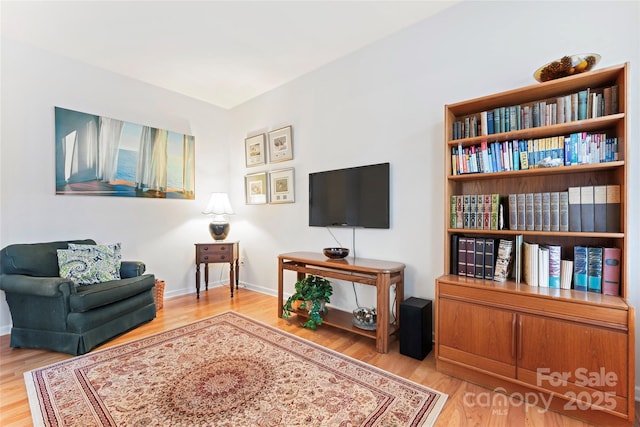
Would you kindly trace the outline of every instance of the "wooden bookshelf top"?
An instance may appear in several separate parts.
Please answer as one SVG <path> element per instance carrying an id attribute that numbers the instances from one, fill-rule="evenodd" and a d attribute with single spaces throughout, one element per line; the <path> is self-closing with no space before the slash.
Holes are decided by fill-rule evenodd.
<path id="1" fill-rule="evenodd" d="M 279 260 L 286 262 L 288 261 L 310 265 L 348 271 L 371 273 L 390 273 L 402 271 L 405 267 L 404 263 L 364 258 L 357 258 L 349 257 L 342 259 L 330 259 L 320 253 L 312 252 L 292 252 L 278 255 Z"/>
<path id="2" fill-rule="evenodd" d="M 626 64 L 623 64 L 581 74 L 532 85 L 461 102 L 446 105 L 449 111 L 456 116 L 462 116 L 476 113 L 497 107 L 524 103 L 539 100 L 582 89 L 587 85 L 594 87 L 617 83 Z M 625 112 L 624 104 L 620 104 L 620 111 Z M 621 91 L 624 92 L 625 88 L 621 86 Z"/>

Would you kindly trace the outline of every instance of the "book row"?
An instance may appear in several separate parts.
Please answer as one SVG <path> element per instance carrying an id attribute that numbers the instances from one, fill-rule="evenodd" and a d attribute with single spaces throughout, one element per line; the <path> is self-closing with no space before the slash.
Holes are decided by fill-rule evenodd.
<path id="1" fill-rule="evenodd" d="M 507 132 L 524 129 L 565 123 L 614 114 L 618 113 L 618 86 L 614 86 L 585 90 L 552 99 L 543 100 L 527 104 L 501 107 L 471 115 L 456 121 L 452 124 L 452 140 Z"/>
<path id="2" fill-rule="evenodd" d="M 620 215 L 621 203 L 620 184 L 572 187 L 567 191 L 528 193 L 514 193 L 504 197 L 499 194 L 478 194 L 450 195 L 450 206 L 449 228 L 455 229 L 502 230 L 507 229 L 515 231 L 580 232 L 620 233 Z"/>
<path id="3" fill-rule="evenodd" d="M 504 199 L 498 193 L 492 194 L 479 194 L 451 195 L 450 200 L 450 228 L 499 230 L 504 228 Z"/>
<path id="4" fill-rule="evenodd" d="M 597 247 L 575 246 L 573 250 L 574 260 L 562 259 L 562 247 L 558 245 L 541 245 L 537 243 L 525 242 L 522 235 L 516 236 L 514 240 L 490 238 L 470 237 L 451 235 L 451 273 L 467 277 L 504 282 L 511 279 L 518 283 L 522 282 L 530 286 L 577 290 L 618 296 L 620 292 L 621 262 L 621 249 L 614 247 Z"/>
<path id="5" fill-rule="evenodd" d="M 592 133 L 581 132 L 563 136 L 558 136 L 534 139 L 497 142 L 482 141 L 479 145 L 464 147 L 460 146 L 451 148 L 451 156 L 452 174 L 457 175 L 471 173 L 489 173 L 532 169 L 540 167 L 569 166 L 610 162 L 619 160 L 618 141 L 616 137 L 607 137 L 605 133 Z"/>
<path id="6" fill-rule="evenodd" d="M 522 193 L 508 195 L 508 228 L 512 230 L 543 231 L 600 232 L 620 233 L 620 185 L 599 185 L 594 186 L 570 187 L 568 191 L 562 192 Z"/>

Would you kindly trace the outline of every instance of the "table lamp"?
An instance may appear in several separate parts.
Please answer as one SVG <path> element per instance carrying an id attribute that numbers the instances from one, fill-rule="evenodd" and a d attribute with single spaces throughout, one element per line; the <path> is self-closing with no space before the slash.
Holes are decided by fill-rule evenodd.
<path id="1" fill-rule="evenodd" d="M 209 231 L 214 240 L 218 241 L 225 240 L 229 233 L 230 225 L 225 215 L 232 214 L 234 213 L 230 204 L 229 198 L 227 193 L 214 192 L 212 193 L 206 209 L 202 214 L 213 215 L 213 217 L 209 225 Z"/>

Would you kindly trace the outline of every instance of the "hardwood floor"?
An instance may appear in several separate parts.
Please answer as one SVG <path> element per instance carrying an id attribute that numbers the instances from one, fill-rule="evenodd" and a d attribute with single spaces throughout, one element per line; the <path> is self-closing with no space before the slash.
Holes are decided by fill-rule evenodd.
<path id="1" fill-rule="evenodd" d="M 440 373 L 435 370 L 434 353 L 430 353 L 423 362 L 400 354 L 397 341 L 393 341 L 389 354 L 376 353 L 373 340 L 329 327 L 321 327 L 315 332 L 299 327 L 298 322 L 280 319 L 276 314 L 276 298 L 241 288 L 233 299 L 229 298 L 228 286 L 211 288 L 202 293 L 198 301 L 194 294 L 165 299 L 163 308 L 154 320 L 112 340 L 98 349 L 105 348 L 184 325 L 229 310 L 233 310 L 265 323 L 276 327 L 442 392 L 450 396 L 435 426 L 552 426 L 583 427 L 589 424 L 534 406 L 522 404 L 518 401 L 475 385 Z M 0 426 L 31 426 L 31 417 L 23 377 L 23 372 L 71 358 L 73 356 L 49 351 L 26 349 L 13 349 L 9 347 L 9 335 L 0 336 Z"/>

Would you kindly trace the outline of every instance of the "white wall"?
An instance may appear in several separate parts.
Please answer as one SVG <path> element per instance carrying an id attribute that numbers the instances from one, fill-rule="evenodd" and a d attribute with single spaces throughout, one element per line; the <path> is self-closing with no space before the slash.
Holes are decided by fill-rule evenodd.
<path id="1" fill-rule="evenodd" d="M 234 218 L 233 237 L 241 240 L 247 263 L 241 278 L 250 285 L 274 291 L 277 278 L 277 253 L 303 250 L 318 251 L 335 243 L 326 229 L 308 227 L 308 173 L 316 171 L 388 161 L 391 165 L 391 228 L 387 230 L 356 230 L 356 245 L 359 256 L 404 262 L 407 266 L 405 295 L 433 299 L 435 278 L 443 272 L 443 215 L 448 202 L 443 200 L 444 158 L 443 105 L 536 83 L 532 76 L 538 67 L 565 54 L 595 52 L 603 56 L 597 69 L 631 61 L 629 148 L 628 157 L 630 190 L 640 179 L 636 150 L 640 136 L 638 128 L 638 70 L 640 66 L 639 3 L 583 2 L 465 2 L 411 28 L 372 45 L 231 110 L 230 138 L 230 187 L 238 215 Z M 243 205 L 243 175 L 249 173 L 295 166 L 296 203 L 285 205 Z M 293 126 L 294 161 L 245 169 L 242 148 L 243 138 L 289 124 Z M 351 285 L 337 285 L 331 303 L 343 308 L 356 308 Z M 629 239 L 630 278 L 640 277 L 638 240 Z M 374 291 L 360 285 L 358 295 L 361 304 L 373 304 Z M 640 212 L 639 192 L 629 191 L 629 213 Z M 639 236 L 638 216 L 630 214 L 627 223 L 629 236 Z M 343 245 L 352 247 L 350 230 L 332 229 Z M 640 293 L 632 283 L 630 301 L 638 307 Z M 285 273 L 286 289 L 291 292 L 295 274 Z M 616 31 L 593 30 L 598 26 L 614 26 Z"/>
<path id="2" fill-rule="evenodd" d="M 400 261 L 406 263 L 406 295 L 433 298 L 435 279 L 442 271 L 444 149 L 443 144 L 443 105 L 535 83 L 531 75 L 538 66 L 568 53 L 595 52 L 603 56 L 598 68 L 631 62 L 629 149 L 629 179 L 631 190 L 640 179 L 636 150 L 640 135 L 637 122 L 640 80 L 640 11 L 638 2 L 465 2 L 432 18 L 383 40 L 227 112 L 187 98 L 3 40 L 2 51 L 2 131 L 0 244 L 92 236 L 102 242 L 123 241 L 125 257 L 144 259 L 150 271 L 166 280 L 168 296 L 193 290 L 193 242 L 210 241 L 201 212 L 209 192 L 221 188 L 229 190 L 235 211 L 230 238 L 240 240 L 244 264 L 240 280 L 248 287 L 275 294 L 278 253 L 303 250 L 317 251 L 336 242 L 325 229 L 307 227 L 308 172 L 389 161 L 391 165 L 391 230 L 356 230 L 356 247 L 358 256 Z M 53 109 L 55 105 L 196 135 L 196 201 L 147 200 L 104 197 L 54 196 Z M 280 205 L 244 205 L 244 176 L 248 173 L 295 166 L 296 203 Z M 293 125 L 294 160 L 263 167 L 244 168 L 244 138 L 287 125 Z M 343 308 L 356 307 L 350 286 L 338 286 L 332 302 Z M 630 238 L 629 253 L 630 278 L 640 277 L 639 243 Z M 628 212 L 640 212 L 640 193 L 629 191 Z M 630 237 L 640 235 L 638 216 L 629 215 L 627 224 Z M 8 332 L 9 320 L 5 302 L 1 302 L 0 331 Z M 360 304 L 371 304 L 374 300 L 372 290 L 359 287 Z M 350 230 L 335 230 L 343 246 L 352 247 Z M 632 283 L 630 301 L 638 307 L 640 293 Z M 294 279 L 287 275 L 289 290 Z"/>
<path id="3" fill-rule="evenodd" d="M 166 296 L 194 291 L 194 242 L 211 241 L 207 228 L 208 218 L 200 213 L 206 206 L 210 191 L 226 191 L 228 176 L 228 111 L 187 97 L 53 55 L 4 38 L 2 42 L 2 108 L 0 191 L 0 248 L 12 243 L 37 242 L 78 238 L 92 238 L 102 243 L 122 242 L 123 258 L 145 261 L 148 270 L 166 281 Z M 196 141 L 196 200 L 145 199 L 135 198 L 55 195 L 54 144 L 54 106 L 116 118 L 131 122 L 193 135 Z M 0 303 L 0 333 L 9 333 L 10 316 L 3 296 Z"/>

